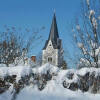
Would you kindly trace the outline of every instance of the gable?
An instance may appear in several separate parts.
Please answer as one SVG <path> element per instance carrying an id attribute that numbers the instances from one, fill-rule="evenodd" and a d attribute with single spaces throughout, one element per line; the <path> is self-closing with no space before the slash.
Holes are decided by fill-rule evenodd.
<path id="1" fill-rule="evenodd" d="M 54 49 L 53 46 L 52 41 L 50 39 L 47 45 L 47 49 L 46 47 L 47 51 L 49 49 Z"/>

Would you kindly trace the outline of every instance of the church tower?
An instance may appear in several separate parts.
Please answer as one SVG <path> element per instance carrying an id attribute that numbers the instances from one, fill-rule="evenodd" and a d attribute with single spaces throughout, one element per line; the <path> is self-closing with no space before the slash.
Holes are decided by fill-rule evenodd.
<path id="1" fill-rule="evenodd" d="M 63 52 L 62 45 L 62 41 L 63 40 L 59 39 L 58 29 L 57 26 L 56 17 L 55 12 L 54 14 L 51 27 L 49 36 L 48 41 L 47 39 L 44 47 L 42 51 L 42 64 L 49 63 L 55 66 L 61 67 L 63 59 Z"/>

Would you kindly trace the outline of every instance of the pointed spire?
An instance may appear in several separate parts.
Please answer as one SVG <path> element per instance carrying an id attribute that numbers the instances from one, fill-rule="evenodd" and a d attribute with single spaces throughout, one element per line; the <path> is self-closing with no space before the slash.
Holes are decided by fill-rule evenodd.
<path id="1" fill-rule="evenodd" d="M 49 38 L 50 39 L 56 43 L 57 43 L 57 38 L 59 38 L 57 25 L 55 12 L 54 10 L 54 14 L 51 27 L 50 31 Z"/>
<path id="2" fill-rule="evenodd" d="M 49 40 L 51 40 L 53 45 L 54 49 L 59 49 L 61 46 L 61 40 L 59 38 L 58 30 L 57 26 L 56 17 L 55 11 L 54 10 L 54 14 L 51 26 L 49 37 L 45 44 L 44 48 L 42 49 L 46 49 L 48 44 Z"/>

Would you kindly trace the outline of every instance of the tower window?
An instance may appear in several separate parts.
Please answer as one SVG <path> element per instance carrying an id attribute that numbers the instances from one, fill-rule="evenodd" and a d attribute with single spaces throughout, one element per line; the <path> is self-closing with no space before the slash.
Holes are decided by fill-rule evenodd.
<path id="1" fill-rule="evenodd" d="M 52 57 L 49 57 L 48 60 L 48 62 L 52 62 Z"/>

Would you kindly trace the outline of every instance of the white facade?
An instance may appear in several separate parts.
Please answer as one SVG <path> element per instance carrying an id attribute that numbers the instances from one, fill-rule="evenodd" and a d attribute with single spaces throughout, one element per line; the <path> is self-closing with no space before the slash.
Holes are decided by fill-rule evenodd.
<path id="1" fill-rule="evenodd" d="M 42 51 L 42 64 L 49 63 L 56 66 L 60 67 L 61 63 L 62 65 L 63 55 L 63 51 L 62 53 L 63 49 L 54 49 L 52 44 L 51 39 L 48 43 L 48 44 L 46 49 Z M 51 59 L 51 60 L 50 61 L 50 59 Z"/>

